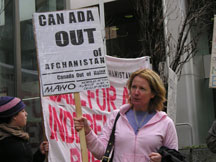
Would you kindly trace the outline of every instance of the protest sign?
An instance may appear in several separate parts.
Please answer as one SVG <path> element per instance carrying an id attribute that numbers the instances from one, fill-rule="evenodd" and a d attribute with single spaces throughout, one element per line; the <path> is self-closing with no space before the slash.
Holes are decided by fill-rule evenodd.
<path id="1" fill-rule="evenodd" d="M 108 77 L 104 52 L 101 28 L 99 20 L 98 10 L 96 7 L 90 8 L 75 10 L 70 10 L 41 13 L 34 13 L 33 17 L 38 59 L 40 80 L 40 84 L 43 96 L 44 96 L 75 92 L 80 92 L 84 90 L 90 90 L 109 87 Z"/>
<path id="2" fill-rule="evenodd" d="M 39 73 L 40 87 L 42 96 L 74 93 L 77 116 L 80 117 L 82 114 L 79 91 L 87 90 L 91 90 L 110 87 L 109 82 L 104 53 L 101 29 L 99 18 L 98 10 L 96 7 L 90 8 L 75 10 L 62 11 L 39 13 L 34 13 L 33 17 L 37 51 L 37 55 L 39 67 Z M 84 130 L 83 128 L 79 132 L 82 155 L 82 162 L 88 162 Z"/>
<path id="3" fill-rule="evenodd" d="M 129 93 L 126 87 L 126 83 L 130 76 L 132 72 L 138 69 L 143 68 L 151 68 L 150 64 L 149 57 L 145 57 L 133 59 L 124 59 L 106 56 L 107 63 L 107 67 L 109 75 L 110 87 L 101 89 L 91 90 L 84 91 L 80 93 L 81 99 L 81 103 L 83 114 L 91 125 L 91 127 L 95 133 L 100 134 L 102 130 L 103 126 L 107 119 L 110 112 L 119 108 L 123 104 L 127 103 L 127 98 Z M 45 97 L 41 97 L 44 118 L 45 130 L 50 146 L 48 158 L 49 162 L 57 162 L 61 161 L 68 162 L 81 162 L 81 155 L 78 135 L 74 128 L 73 117 L 76 116 L 75 109 L 75 99 L 73 94 L 64 94 L 60 95 Z M 96 160 L 90 152 L 88 152 L 88 160 L 91 162 L 99 162 L 99 160 Z"/>

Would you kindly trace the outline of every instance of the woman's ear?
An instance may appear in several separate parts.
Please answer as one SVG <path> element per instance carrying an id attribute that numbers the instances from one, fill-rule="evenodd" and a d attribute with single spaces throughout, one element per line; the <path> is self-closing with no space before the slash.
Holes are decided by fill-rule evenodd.
<path id="1" fill-rule="evenodd" d="M 14 117 L 13 115 L 12 120 L 16 121 L 16 119 L 17 119 L 15 115 Z"/>
<path id="2" fill-rule="evenodd" d="M 151 98 L 152 99 L 156 96 L 154 95 L 156 94 L 152 93 Z"/>

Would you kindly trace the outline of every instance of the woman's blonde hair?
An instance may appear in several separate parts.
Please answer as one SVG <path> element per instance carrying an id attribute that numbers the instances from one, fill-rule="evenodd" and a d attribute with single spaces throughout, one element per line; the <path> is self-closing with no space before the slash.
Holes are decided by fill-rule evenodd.
<path id="1" fill-rule="evenodd" d="M 163 110 L 164 106 L 164 102 L 166 101 L 166 91 L 163 83 L 160 77 L 157 73 L 150 69 L 141 69 L 132 73 L 127 83 L 127 86 L 131 94 L 131 88 L 133 80 L 136 76 L 138 76 L 148 81 L 149 85 L 151 89 L 151 91 L 155 96 L 150 101 L 148 111 L 151 112 L 155 110 L 159 110 L 159 111 Z M 130 98 L 129 96 L 129 103 L 131 103 Z"/>

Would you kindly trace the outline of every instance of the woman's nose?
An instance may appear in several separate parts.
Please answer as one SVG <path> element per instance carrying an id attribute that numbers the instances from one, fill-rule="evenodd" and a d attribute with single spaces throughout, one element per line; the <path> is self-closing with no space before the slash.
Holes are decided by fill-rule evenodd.
<path id="1" fill-rule="evenodd" d="M 135 94 L 138 94 L 139 93 L 139 89 L 137 87 L 135 90 Z"/>

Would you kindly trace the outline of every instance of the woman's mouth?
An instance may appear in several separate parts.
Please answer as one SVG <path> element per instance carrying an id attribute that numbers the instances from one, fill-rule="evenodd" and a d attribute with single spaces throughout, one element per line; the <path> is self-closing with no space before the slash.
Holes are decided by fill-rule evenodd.
<path id="1" fill-rule="evenodd" d="M 136 101 L 134 102 L 141 100 L 138 98 L 132 98 L 132 101 Z"/>

